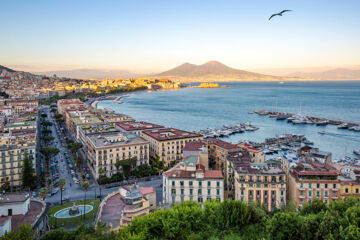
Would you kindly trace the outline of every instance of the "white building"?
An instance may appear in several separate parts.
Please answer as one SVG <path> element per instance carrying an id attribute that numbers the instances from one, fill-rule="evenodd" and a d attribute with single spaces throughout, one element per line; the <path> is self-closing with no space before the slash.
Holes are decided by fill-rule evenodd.
<path id="1" fill-rule="evenodd" d="M 220 170 L 206 170 L 204 166 L 199 163 L 199 156 L 190 156 L 182 162 L 163 174 L 163 201 L 170 204 L 190 200 L 196 201 L 201 204 L 207 200 L 216 199 L 220 201 L 224 201 L 224 176 Z"/>

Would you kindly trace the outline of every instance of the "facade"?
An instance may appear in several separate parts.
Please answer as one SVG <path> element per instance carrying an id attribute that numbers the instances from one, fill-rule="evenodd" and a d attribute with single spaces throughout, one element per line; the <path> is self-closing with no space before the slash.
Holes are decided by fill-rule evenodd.
<path id="1" fill-rule="evenodd" d="M 360 199 L 360 184 L 358 181 L 354 181 L 347 179 L 342 180 L 341 178 L 340 198 L 346 199 L 352 197 L 353 197 L 358 200 Z"/>
<path id="2" fill-rule="evenodd" d="M 128 134 L 117 132 L 112 132 L 108 133 L 94 134 L 86 137 L 87 147 L 87 158 L 89 166 L 93 173 L 96 178 L 99 178 L 99 169 L 101 168 L 105 170 L 105 175 L 109 177 L 113 174 L 115 174 L 118 170 L 115 165 L 117 161 L 125 160 L 131 158 L 136 157 L 137 161 L 137 165 L 149 163 L 149 142 L 141 137 L 132 134 Z"/>
<path id="3" fill-rule="evenodd" d="M 86 106 L 86 104 L 82 102 L 78 99 L 61 99 L 63 100 L 58 100 L 57 105 L 57 107 L 58 113 L 63 115 L 64 117 L 65 110 L 72 109 L 78 109 L 85 108 Z"/>
<path id="4" fill-rule="evenodd" d="M 139 136 L 141 136 L 141 133 L 144 131 L 148 131 L 165 128 L 164 126 L 159 125 L 141 121 L 141 122 L 120 123 L 117 123 L 116 126 L 123 132 L 135 134 Z"/>
<path id="5" fill-rule="evenodd" d="M 175 166 L 163 174 L 163 202 L 170 204 L 190 200 L 196 201 L 200 204 L 207 200 L 215 200 L 224 201 L 224 177 L 221 171 L 217 170 L 206 170 L 205 167 L 199 164 L 199 158 L 192 156 Z"/>
<path id="6" fill-rule="evenodd" d="M 30 199 L 29 193 L 8 193 L 6 194 L 0 194 L 0 237 L 7 232 L 17 229 L 20 225 L 25 224 L 29 224 L 39 235 L 44 234 L 49 229 L 47 224 L 48 220 L 46 215 L 48 208 L 46 204 L 42 201 L 34 200 Z"/>
<path id="7" fill-rule="evenodd" d="M 185 131 L 172 128 L 166 128 L 162 129 L 155 130 L 142 132 L 142 137 L 149 141 L 150 145 L 150 156 L 154 158 L 159 155 L 160 160 L 166 165 L 170 165 L 170 162 L 174 161 L 178 162 L 182 160 L 183 154 L 183 149 L 186 143 L 192 141 L 202 140 L 203 136 L 199 134 L 192 132 Z"/>
<path id="8" fill-rule="evenodd" d="M 263 204 L 267 207 L 268 211 L 272 211 L 286 204 L 286 175 L 277 164 L 267 163 L 255 163 L 250 161 L 250 152 L 245 151 L 232 154 L 229 158 L 229 167 L 233 173 L 234 193 L 234 199 L 250 203 L 255 201 Z"/>
<path id="9" fill-rule="evenodd" d="M 289 181 L 288 185 L 289 191 L 289 200 L 295 203 L 297 208 L 301 208 L 304 204 L 310 202 L 315 198 L 322 199 L 325 203 L 329 203 L 332 200 L 337 200 L 340 196 L 340 182 L 338 178 L 339 172 L 334 168 L 330 166 L 326 165 L 321 165 L 314 162 L 302 162 L 297 165 L 297 167 L 291 169 L 289 175 Z"/>

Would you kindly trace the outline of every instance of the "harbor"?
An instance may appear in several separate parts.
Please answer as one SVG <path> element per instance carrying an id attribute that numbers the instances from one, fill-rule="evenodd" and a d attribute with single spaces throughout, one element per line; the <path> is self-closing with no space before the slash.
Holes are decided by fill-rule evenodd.
<path id="1" fill-rule="evenodd" d="M 225 125 L 221 128 L 215 129 L 217 128 L 209 128 L 202 130 L 197 131 L 197 133 L 201 134 L 206 138 L 229 137 L 228 136 L 239 133 L 242 133 L 246 131 L 255 131 L 259 129 L 259 128 L 254 126 L 250 124 L 245 123 L 241 123 L 231 126 L 229 125 Z"/>
<path id="2" fill-rule="evenodd" d="M 262 110 L 255 110 L 257 111 L 249 112 L 249 114 L 257 114 L 261 116 L 268 116 L 269 118 L 273 118 L 276 120 L 281 121 L 285 121 L 289 123 L 296 124 L 306 124 L 320 126 L 325 126 L 329 124 L 332 125 L 336 125 L 338 129 L 341 129 L 348 130 L 356 132 L 360 132 L 360 124 L 351 122 L 336 120 L 329 119 L 325 118 L 311 116 L 307 116 L 303 115 L 300 113 L 298 114 L 282 112 Z"/>

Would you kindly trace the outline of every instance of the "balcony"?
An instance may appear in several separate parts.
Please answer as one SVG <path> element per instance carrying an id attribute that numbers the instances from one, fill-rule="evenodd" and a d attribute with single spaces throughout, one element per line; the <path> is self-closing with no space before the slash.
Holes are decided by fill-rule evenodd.
<path id="1" fill-rule="evenodd" d="M 304 199 L 305 197 L 305 195 L 300 195 L 299 197 L 300 199 Z"/>
<path id="2" fill-rule="evenodd" d="M 333 194 L 332 199 L 338 199 L 338 196 L 334 195 Z"/>

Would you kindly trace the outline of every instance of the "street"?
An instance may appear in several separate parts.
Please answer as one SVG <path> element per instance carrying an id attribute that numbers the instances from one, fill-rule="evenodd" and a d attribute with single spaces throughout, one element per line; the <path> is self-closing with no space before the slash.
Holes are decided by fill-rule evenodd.
<path id="1" fill-rule="evenodd" d="M 50 110 L 47 108 L 43 110 L 48 115 L 48 120 L 52 122 L 51 131 L 54 138 L 50 146 L 58 148 L 60 151 L 55 157 L 51 159 L 50 164 L 51 165 L 55 166 L 55 174 L 59 174 L 58 179 L 63 178 L 66 182 L 63 193 L 63 200 L 69 201 L 80 200 L 84 198 L 85 193 L 81 185 L 80 177 L 77 177 L 78 173 L 76 171 L 74 162 L 71 155 L 66 147 L 65 139 Z M 137 182 L 136 184 L 141 187 L 153 187 L 156 191 L 157 202 L 162 202 L 162 178 L 159 176 L 153 176 L 150 181 L 145 181 Z M 90 178 L 89 182 L 90 186 L 86 192 L 87 198 L 91 199 L 100 198 L 100 191 L 97 183 L 89 171 Z M 45 200 L 52 205 L 59 204 L 60 202 L 60 191 L 53 191 Z M 102 199 L 107 195 L 117 190 L 120 187 L 105 188 L 104 185 L 101 189 L 101 197 Z M 73 169 L 76 174 L 71 173 Z"/>

